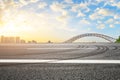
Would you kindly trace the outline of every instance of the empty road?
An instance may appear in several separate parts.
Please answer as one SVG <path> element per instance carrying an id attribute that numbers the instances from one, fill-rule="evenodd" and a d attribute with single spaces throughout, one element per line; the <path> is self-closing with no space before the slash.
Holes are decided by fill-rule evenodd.
<path id="1" fill-rule="evenodd" d="M 120 44 L 110 43 L 73 43 L 69 44 L 1 44 L 0 47 L 0 59 L 42 59 L 46 60 L 47 58 L 47 60 L 51 59 L 62 60 L 83 59 L 81 60 L 88 59 L 86 60 L 93 59 L 106 59 L 110 60 L 108 59 L 119 60 L 120 58 Z"/>
<path id="2" fill-rule="evenodd" d="M 27 63 L 16 63 L 18 62 L 12 63 L 5 63 L 1 62 L 0 65 L 0 80 L 120 80 L 120 75 L 119 77 L 120 71 L 120 61 L 119 63 L 120 55 L 120 44 L 110 43 L 73 43 L 69 44 L 1 44 L 0 47 L 0 58 L 1 60 L 8 59 L 12 59 L 13 61 L 17 59 L 22 59 L 31 60 L 31 59 L 35 60 L 39 60 L 41 62 Z M 113 62 L 117 62 L 117 63 L 90 63 L 90 60 L 94 60 L 91 62 L 95 62 L 93 61 L 97 60 L 100 62 L 99 60 L 108 60 L 111 62 L 110 60 L 116 60 Z M 76 60 L 84 60 L 82 61 L 88 60 L 88 62 L 86 63 L 77 63 Z M 70 61 L 67 63 L 65 63 L 65 61 Z M 73 63 L 71 62 L 72 60 L 73 62 Z M 75 64 L 74 62 L 75 60 Z"/>

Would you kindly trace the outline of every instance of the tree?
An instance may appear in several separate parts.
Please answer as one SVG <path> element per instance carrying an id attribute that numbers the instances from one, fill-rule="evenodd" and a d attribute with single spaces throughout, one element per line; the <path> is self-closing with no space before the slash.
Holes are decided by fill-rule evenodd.
<path id="1" fill-rule="evenodd" d="M 116 43 L 120 43 L 120 35 L 118 39 L 116 39 Z"/>

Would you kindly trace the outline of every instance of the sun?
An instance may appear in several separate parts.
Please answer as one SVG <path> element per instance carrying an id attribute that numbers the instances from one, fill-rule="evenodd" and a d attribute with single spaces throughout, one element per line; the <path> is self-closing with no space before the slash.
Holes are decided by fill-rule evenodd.
<path id="1" fill-rule="evenodd" d="M 2 35 L 12 35 L 10 34 L 14 35 L 18 35 L 18 36 L 23 32 L 30 30 L 30 28 L 26 21 L 27 21 L 27 16 L 23 15 L 25 14 L 19 14 L 21 13 L 16 14 L 13 16 L 8 16 L 8 13 L 3 15 L 3 20 L 0 25 L 0 32 L 2 32 Z"/>

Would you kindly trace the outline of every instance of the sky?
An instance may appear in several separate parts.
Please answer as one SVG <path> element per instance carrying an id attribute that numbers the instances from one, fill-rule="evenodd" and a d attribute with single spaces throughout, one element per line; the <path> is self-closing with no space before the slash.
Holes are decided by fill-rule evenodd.
<path id="1" fill-rule="evenodd" d="M 99 33 L 103 34 L 116 38 L 120 35 L 120 9 L 120 0 L 0 0 L 0 35 L 11 36 L 19 36 L 26 40 L 36 40 L 40 42 L 46 42 L 49 40 L 53 41 L 54 42 L 62 42 L 69 39 L 74 36 L 81 34 L 88 33 Z M 91 40 L 97 41 L 101 41 L 101 39 L 99 38 L 92 38 Z M 87 37 L 86 38 L 80 40 L 84 41 L 88 41 Z"/>

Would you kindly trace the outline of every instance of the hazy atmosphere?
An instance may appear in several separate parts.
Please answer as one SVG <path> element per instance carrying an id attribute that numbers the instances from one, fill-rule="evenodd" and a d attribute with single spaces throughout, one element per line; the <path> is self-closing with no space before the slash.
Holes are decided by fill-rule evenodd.
<path id="1" fill-rule="evenodd" d="M 120 80 L 120 0 L 0 0 L 0 80 Z"/>
<path id="2" fill-rule="evenodd" d="M 120 26 L 119 28 L 120 22 L 120 1 L 118 0 L 0 0 L 0 35 L 9 36 L 19 36 L 26 40 L 30 40 L 33 39 L 42 42 L 46 42 L 49 40 L 53 41 L 54 42 L 61 42 L 66 40 L 74 36 L 84 33 L 92 32 L 104 34 L 108 35 L 112 37 L 116 38 L 119 36 L 120 32 Z M 93 39 L 90 39 L 89 41 L 91 40 L 97 41 L 101 41 L 101 39 L 97 38 Z M 81 39 L 81 41 L 88 41 L 86 38 L 85 39 Z"/>

